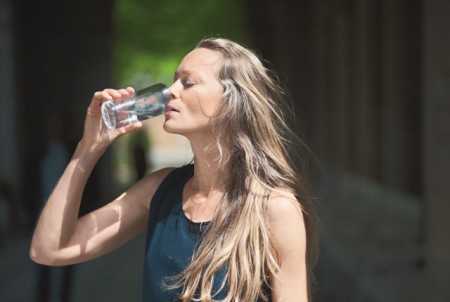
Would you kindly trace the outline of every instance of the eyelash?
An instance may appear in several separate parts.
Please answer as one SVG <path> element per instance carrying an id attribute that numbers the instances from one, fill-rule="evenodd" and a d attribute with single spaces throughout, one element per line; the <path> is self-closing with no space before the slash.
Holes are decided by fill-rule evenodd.
<path id="1" fill-rule="evenodd" d="M 175 75 L 174 80 L 175 83 L 177 80 L 181 80 L 180 81 L 183 86 L 183 87 L 188 88 L 189 88 L 195 85 L 196 83 L 192 81 L 191 81 L 187 78 L 183 78 L 185 79 L 178 77 L 180 76 Z"/>
<path id="2" fill-rule="evenodd" d="M 182 85 L 186 88 L 189 88 L 195 85 L 194 83 L 188 80 L 181 80 Z"/>

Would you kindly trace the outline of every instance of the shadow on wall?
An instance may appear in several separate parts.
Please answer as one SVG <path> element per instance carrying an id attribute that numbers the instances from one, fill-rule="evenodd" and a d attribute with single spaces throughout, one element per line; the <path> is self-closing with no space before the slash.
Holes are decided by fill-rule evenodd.
<path id="1" fill-rule="evenodd" d="M 351 174 L 330 174 L 328 192 L 318 210 L 322 225 L 321 244 L 321 257 L 317 269 L 318 284 L 317 297 L 318 302 L 332 301 L 337 302 L 343 301 L 404 302 L 423 302 L 425 278 L 423 268 L 423 251 L 420 244 L 421 236 L 420 230 L 422 216 L 419 199 L 407 194 L 381 186 L 371 180 Z"/>

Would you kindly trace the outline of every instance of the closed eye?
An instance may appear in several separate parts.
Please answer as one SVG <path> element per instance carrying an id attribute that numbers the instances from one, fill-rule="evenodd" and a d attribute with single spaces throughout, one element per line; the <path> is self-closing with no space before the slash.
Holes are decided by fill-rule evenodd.
<path id="1" fill-rule="evenodd" d="M 189 88 L 195 85 L 195 83 L 194 82 L 187 79 L 185 80 L 181 80 L 182 85 L 186 88 Z"/>
<path id="2" fill-rule="evenodd" d="M 181 83 L 185 89 L 187 89 L 197 84 L 198 83 L 198 79 L 196 77 L 192 78 L 193 76 L 191 71 L 181 70 L 177 70 L 174 75 L 174 82 L 180 80 Z"/>

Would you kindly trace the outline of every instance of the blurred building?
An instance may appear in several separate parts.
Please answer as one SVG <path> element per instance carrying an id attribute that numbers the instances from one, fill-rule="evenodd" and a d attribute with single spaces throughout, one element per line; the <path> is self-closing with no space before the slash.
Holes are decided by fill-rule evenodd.
<path id="1" fill-rule="evenodd" d="M 318 187 L 318 210 L 322 223 L 322 259 L 318 268 L 318 301 L 450 301 L 450 288 L 446 277 L 450 274 L 450 241 L 447 234 L 450 224 L 447 216 L 450 212 L 450 39 L 450 2 L 446 0 L 247 0 L 242 2 L 246 12 L 250 46 L 262 53 L 289 88 L 308 140 L 323 165 L 324 181 Z M 81 133 L 85 112 L 92 94 L 97 88 L 110 86 L 112 70 L 111 63 L 113 32 L 111 24 L 113 1 L 104 0 L 52 1 L 0 0 L 0 185 L 0 209 L 6 209 L 0 217 L 10 225 L 24 227 L 33 225 L 37 210 L 39 187 L 37 172 L 45 135 L 45 121 L 54 109 L 69 111 L 72 117 L 69 137 L 75 144 Z M 110 176 L 107 155 L 94 172 L 92 194 L 107 195 Z"/>
<path id="2" fill-rule="evenodd" d="M 1 84 L 0 137 L 1 142 L 0 155 L 0 180 L 15 193 L 11 206 L 15 208 L 17 219 L 13 219 L 15 227 L 33 228 L 42 200 L 47 197 L 40 190 L 39 166 L 42 158 L 47 130 L 47 120 L 56 112 L 67 112 L 68 132 L 66 136 L 66 143 L 74 147 L 82 133 L 85 113 L 93 93 L 101 87 L 110 86 L 112 75 L 111 61 L 112 45 L 112 36 L 111 15 L 112 1 L 70 1 L 66 2 L 50 1 L 43 2 L 2 0 L 0 6 L 1 21 L 0 42 L 1 59 L 0 68 Z M 87 197 L 102 194 L 99 183 L 108 181 L 108 166 L 104 161 L 96 170 L 87 190 Z"/>
<path id="3" fill-rule="evenodd" d="M 450 289 L 447 276 L 450 272 L 450 241 L 448 237 L 450 205 L 450 2 L 442 0 L 302 0 L 259 1 L 247 0 L 247 7 L 252 44 L 264 54 L 287 81 L 308 139 L 322 164 L 325 183 L 318 184 L 318 210 L 323 228 L 322 239 L 322 259 L 318 269 L 318 301 L 450 301 Z"/>

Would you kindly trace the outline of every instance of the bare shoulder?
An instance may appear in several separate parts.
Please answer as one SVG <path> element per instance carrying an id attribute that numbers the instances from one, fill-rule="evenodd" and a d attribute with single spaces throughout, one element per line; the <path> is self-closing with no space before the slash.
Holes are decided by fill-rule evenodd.
<path id="1" fill-rule="evenodd" d="M 298 222 L 303 222 L 303 216 L 301 207 L 299 202 L 296 198 L 291 192 L 287 191 L 277 191 L 272 193 L 269 199 L 268 204 L 268 212 L 270 220 L 275 223 L 279 221 L 285 221 L 289 217 L 294 220 Z"/>
<path id="2" fill-rule="evenodd" d="M 151 184 L 159 186 L 159 185 L 168 174 L 176 168 L 170 167 L 167 168 L 164 168 L 148 174 L 139 181 L 141 181 L 147 184 Z"/>
<path id="3" fill-rule="evenodd" d="M 305 251 L 306 241 L 306 231 L 301 206 L 299 202 L 292 193 L 283 191 L 281 192 L 274 192 L 269 199 L 268 206 L 268 213 L 271 231 L 276 241 L 277 247 L 283 260 L 293 256 L 294 254 L 298 257 L 303 257 Z"/>
<path id="4" fill-rule="evenodd" d="M 272 297 L 272 301 L 307 301 L 307 281 L 306 258 L 306 234 L 302 211 L 300 204 L 293 194 L 287 191 L 278 191 L 273 193 L 269 199 L 268 206 L 268 212 L 270 223 L 270 227 L 278 255 L 279 265 L 279 269 L 271 279 Z"/>
<path id="5" fill-rule="evenodd" d="M 299 202 L 291 192 L 287 191 L 278 191 L 271 194 L 268 203 L 268 214 L 270 223 L 270 227 L 278 255 L 279 265 L 279 270 L 271 277 L 272 301 L 308 301 L 307 292 L 306 243 L 306 231 L 301 207 Z"/>
<path id="6" fill-rule="evenodd" d="M 128 190 L 124 195 L 132 196 L 136 197 L 136 198 L 144 207 L 148 209 L 150 205 L 150 201 L 153 196 L 160 185 L 164 179 L 174 168 L 165 168 L 155 171 L 145 176 L 141 179 Z"/>

